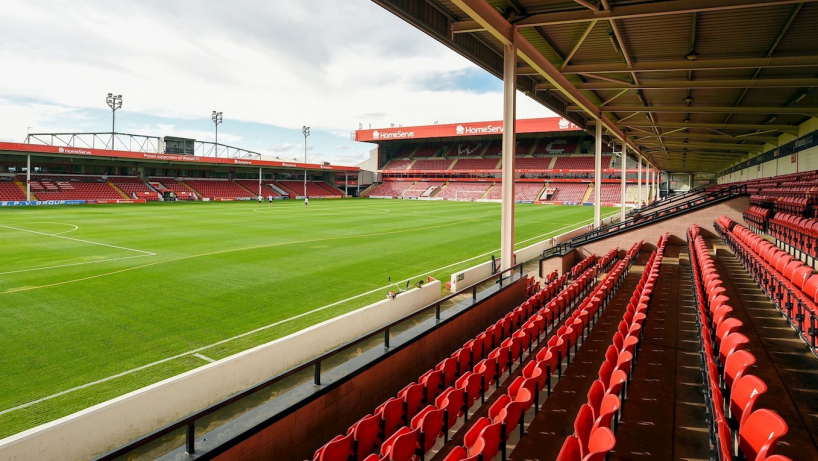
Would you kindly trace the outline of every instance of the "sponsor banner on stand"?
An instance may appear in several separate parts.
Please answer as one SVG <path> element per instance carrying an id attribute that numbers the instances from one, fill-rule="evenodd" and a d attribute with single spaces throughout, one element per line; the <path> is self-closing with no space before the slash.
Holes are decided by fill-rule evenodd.
<path id="1" fill-rule="evenodd" d="M 379 196 L 371 195 L 373 196 L 369 196 L 369 198 L 380 199 L 392 199 L 395 197 L 389 196 Z"/>
<path id="2" fill-rule="evenodd" d="M 478 122 L 408 127 L 395 127 L 376 129 L 359 130 L 355 131 L 355 141 L 370 141 L 378 142 L 383 141 L 434 138 L 479 136 L 490 135 L 500 135 L 503 131 L 503 121 L 488 121 L 486 122 Z M 527 133 L 577 131 L 582 129 L 566 119 L 559 117 L 517 120 L 516 125 L 516 133 Z"/>
<path id="3" fill-rule="evenodd" d="M 111 199 L 107 200 L 86 200 L 84 204 L 118 204 L 139 203 L 144 203 L 147 201 L 144 199 Z"/>
<path id="4" fill-rule="evenodd" d="M 0 206 L 33 206 L 56 205 L 75 205 L 84 204 L 87 202 L 84 200 L 49 200 L 47 201 L 0 201 Z"/>

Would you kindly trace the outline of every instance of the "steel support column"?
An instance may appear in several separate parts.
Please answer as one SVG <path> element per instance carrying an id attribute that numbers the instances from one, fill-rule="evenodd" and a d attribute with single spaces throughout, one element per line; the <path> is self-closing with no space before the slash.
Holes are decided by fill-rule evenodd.
<path id="1" fill-rule="evenodd" d="M 595 159 L 594 182 L 594 228 L 598 228 L 601 227 L 601 181 L 602 135 L 602 123 L 601 119 L 596 119 L 595 124 Z"/>
<path id="2" fill-rule="evenodd" d="M 31 185 L 30 187 L 31 181 L 31 156 L 29 153 L 27 156 L 26 183 L 26 200 L 31 202 Z"/>
<path id="3" fill-rule="evenodd" d="M 627 152 L 627 144 L 623 143 L 621 155 L 621 159 L 622 163 L 621 168 L 621 183 L 620 187 L 621 191 L 620 208 L 620 219 L 623 223 L 626 218 L 626 211 L 625 207 L 626 197 L 626 174 Z"/>
<path id="4" fill-rule="evenodd" d="M 638 193 L 637 208 L 640 207 L 643 199 L 642 188 L 642 157 L 640 154 L 638 157 L 638 170 L 637 177 L 638 181 L 637 183 L 638 189 Z"/>
<path id="5" fill-rule="evenodd" d="M 502 217 L 501 228 L 501 270 L 510 269 L 514 264 L 514 184 L 514 171 L 516 124 L 516 61 L 517 49 L 514 43 L 504 45 L 503 117 L 502 154 L 502 208 L 501 213 Z"/>
<path id="6" fill-rule="evenodd" d="M 258 195 L 261 196 L 262 196 L 262 167 L 259 167 L 259 172 L 258 191 Z"/>

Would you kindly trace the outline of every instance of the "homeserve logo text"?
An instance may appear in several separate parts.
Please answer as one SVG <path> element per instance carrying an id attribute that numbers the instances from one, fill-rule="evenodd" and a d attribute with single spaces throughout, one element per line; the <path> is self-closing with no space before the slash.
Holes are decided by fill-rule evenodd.
<path id="1" fill-rule="evenodd" d="M 459 124 L 456 128 L 456 134 L 460 135 L 465 134 L 473 135 L 478 134 L 489 134 L 502 133 L 504 127 L 500 126 L 488 125 L 484 127 L 465 127 Z"/>
<path id="2" fill-rule="evenodd" d="M 393 132 L 385 132 L 381 133 L 376 130 L 372 132 L 373 139 L 392 139 L 413 138 L 416 134 L 412 131 L 404 131 L 400 130 Z"/>
<path id="3" fill-rule="evenodd" d="M 58 153 L 76 154 L 85 155 L 90 155 L 93 154 L 89 151 L 87 151 L 79 149 L 75 149 L 59 147 L 58 149 Z"/>

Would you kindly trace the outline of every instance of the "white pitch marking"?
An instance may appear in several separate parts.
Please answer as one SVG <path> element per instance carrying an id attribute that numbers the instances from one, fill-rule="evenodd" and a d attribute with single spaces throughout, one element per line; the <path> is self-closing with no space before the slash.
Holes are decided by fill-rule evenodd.
<path id="1" fill-rule="evenodd" d="M 142 255 L 128 256 L 129 257 L 112 258 L 100 260 L 66 264 L 60 265 L 34 268 L 11 271 L 4 272 L 0 272 L 0 275 L 6 275 L 27 272 L 37 271 L 76 266 L 101 263 L 115 261 L 138 258 L 150 256 L 155 256 L 155 254 L 140 254 Z"/>
<path id="2" fill-rule="evenodd" d="M 59 235 L 71 232 L 78 230 L 79 227 L 76 225 L 67 223 L 51 222 L 32 222 L 32 224 L 55 224 L 74 227 L 73 228 L 73 229 L 67 231 L 59 232 L 58 232 L 51 235 Z"/>
<path id="3" fill-rule="evenodd" d="M 211 363 L 217 361 L 211 358 L 210 358 L 198 353 L 195 353 L 194 356 Z"/>
<path id="4" fill-rule="evenodd" d="M 69 389 L 35 400 L 0 411 L 1 415 L 21 409 L 79 390 L 99 384 L 183 357 L 196 354 L 207 349 L 262 331 L 329 308 L 388 288 L 393 285 L 387 285 L 309 311 L 273 323 L 214 343 L 144 365 L 107 377 Z M 413 276 L 406 278 L 411 279 L 435 272 L 483 257 L 499 250 L 499 249 L 474 257 Z M 534 238 L 556 233 L 571 226 L 577 226 L 578 222 L 556 230 Z"/>
<path id="5" fill-rule="evenodd" d="M 0 225 L 0 227 L 47 236 L 59 238 L 85 243 L 97 245 L 140 253 L 155 256 L 156 253 L 124 247 L 86 240 L 68 237 L 57 234 L 50 234 L 42 232 L 25 229 L 4 225 Z"/>

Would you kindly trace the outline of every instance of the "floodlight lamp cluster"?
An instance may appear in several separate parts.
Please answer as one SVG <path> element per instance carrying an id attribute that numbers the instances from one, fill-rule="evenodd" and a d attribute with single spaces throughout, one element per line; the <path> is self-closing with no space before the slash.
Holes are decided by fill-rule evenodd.
<path id="1" fill-rule="evenodd" d="M 302 134 L 306 137 L 308 137 L 310 134 L 310 127 L 308 126 L 302 126 Z"/>
<path id="2" fill-rule="evenodd" d="M 215 125 L 221 124 L 223 121 L 223 117 L 222 112 L 218 112 L 214 110 L 213 112 L 212 110 L 212 114 L 211 118 Z"/>
<path id="3" fill-rule="evenodd" d="M 114 111 L 122 107 L 122 95 L 113 95 L 112 93 L 108 93 L 106 99 L 108 106 Z"/>

